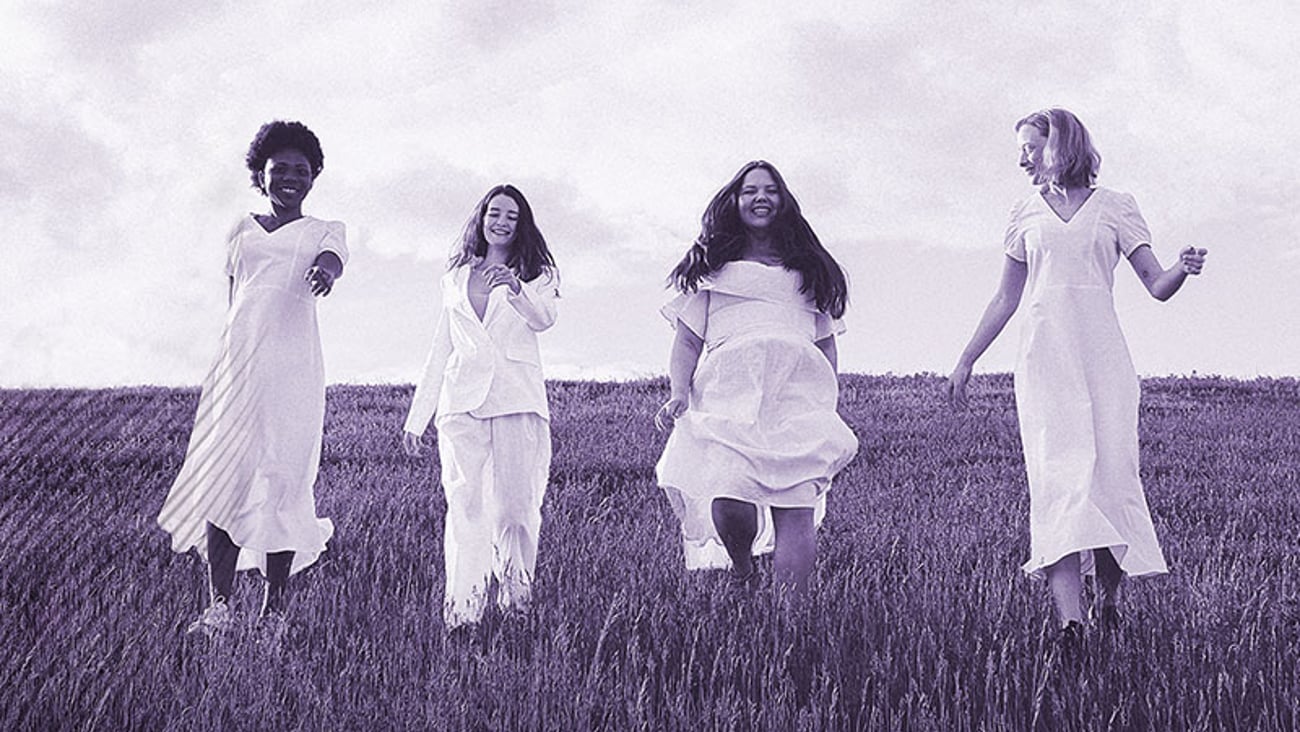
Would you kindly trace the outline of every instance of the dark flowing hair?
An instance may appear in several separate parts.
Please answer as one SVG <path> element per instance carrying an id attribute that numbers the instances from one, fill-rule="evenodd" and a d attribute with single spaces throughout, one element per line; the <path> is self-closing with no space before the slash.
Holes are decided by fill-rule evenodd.
<path id="1" fill-rule="evenodd" d="M 813 299 L 818 310 L 837 318 L 842 316 L 848 301 L 847 281 L 843 270 L 824 247 L 802 214 L 799 205 L 777 169 L 769 162 L 758 160 L 747 163 L 711 200 L 702 217 L 701 233 L 686 254 L 669 275 L 670 283 L 683 293 L 696 291 L 701 280 L 718 271 L 726 263 L 740 259 L 746 247 L 747 232 L 739 216 L 738 198 L 745 176 L 754 169 L 762 168 L 771 174 L 779 189 L 780 202 L 773 226 L 774 241 L 778 247 L 783 267 L 800 272 L 802 280 L 801 292 Z"/>
<path id="2" fill-rule="evenodd" d="M 531 281 L 556 265 L 543 236 L 537 227 L 531 207 L 521 192 L 511 184 L 500 184 L 489 190 L 476 206 L 451 254 L 448 266 L 450 270 L 472 263 L 475 258 L 486 256 L 488 245 L 483 232 L 483 223 L 490 201 L 498 195 L 505 194 L 515 201 L 519 209 L 519 214 L 507 264 L 521 280 Z"/>

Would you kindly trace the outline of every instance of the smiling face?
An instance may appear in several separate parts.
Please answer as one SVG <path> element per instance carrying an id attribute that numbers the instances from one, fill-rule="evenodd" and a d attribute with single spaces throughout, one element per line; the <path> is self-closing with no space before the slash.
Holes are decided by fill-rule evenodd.
<path id="1" fill-rule="evenodd" d="M 1047 137 L 1031 124 L 1023 124 L 1017 132 L 1017 140 L 1019 148 L 1019 164 L 1035 185 L 1041 185 L 1046 181 L 1043 159 L 1044 150 L 1047 143 Z"/>
<path id="2" fill-rule="evenodd" d="M 307 157 L 299 150 L 288 148 L 276 152 L 268 157 L 261 175 L 262 188 L 274 206 L 292 211 L 300 209 L 303 201 L 311 189 L 313 181 L 311 164 Z"/>
<path id="3" fill-rule="evenodd" d="M 780 188 L 771 172 L 764 167 L 756 167 L 748 172 L 743 178 L 737 197 L 738 212 L 741 222 L 748 230 L 765 230 L 775 221 L 782 202 Z"/>
<path id="4" fill-rule="evenodd" d="M 504 193 L 500 193 L 490 199 L 483 216 L 482 224 L 483 236 L 490 247 L 508 246 L 514 241 L 519 215 L 519 207 L 516 201 L 510 196 Z"/>

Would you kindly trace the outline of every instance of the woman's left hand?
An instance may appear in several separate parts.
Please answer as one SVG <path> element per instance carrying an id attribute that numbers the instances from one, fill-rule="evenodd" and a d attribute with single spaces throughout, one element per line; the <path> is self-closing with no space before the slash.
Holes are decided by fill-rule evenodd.
<path id="1" fill-rule="evenodd" d="M 519 294 L 521 287 L 520 281 L 513 271 L 507 266 L 503 264 L 493 264 L 485 267 L 481 274 L 487 283 L 490 289 L 503 285 L 509 287 L 512 293 Z"/>
<path id="2" fill-rule="evenodd" d="M 334 276 L 326 269 L 318 265 L 313 265 L 305 272 L 305 278 L 309 285 L 314 296 L 326 296 L 331 292 L 334 279 Z"/>

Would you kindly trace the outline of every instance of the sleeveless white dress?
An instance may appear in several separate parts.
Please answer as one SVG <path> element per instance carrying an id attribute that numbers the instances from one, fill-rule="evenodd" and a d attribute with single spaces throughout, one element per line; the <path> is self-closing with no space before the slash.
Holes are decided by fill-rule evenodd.
<path id="1" fill-rule="evenodd" d="M 677 327 L 686 326 L 705 341 L 695 372 L 687 410 L 676 422 L 657 467 L 658 480 L 681 523 L 687 569 L 732 566 L 713 524 L 711 508 L 714 497 L 733 498 L 758 505 L 760 530 L 753 546 L 755 555 L 771 551 L 774 545 L 770 508 L 813 507 L 816 523 L 820 524 L 832 478 L 856 455 L 858 440 L 837 413 L 838 383 L 836 373 L 814 342 L 843 331 L 843 325 L 821 312 L 800 290 L 800 273 L 747 260 L 727 263 L 694 293 L 677 296 L 661 312 Z"/>
<path id="2" fill-rule="evenodd" d="M 1054 212 L 1040 194 L 1034 194 L 1013 208 L 1005 240 L 1005 254 L 1028 265 L 1028 276 L 1021 310 L 1024 322 L 1015 374 L 1015 394 L 1030 491 L 1030 557 L 1022 569 L 1034 575 L 1068 555 L 1080 551 L 1084 573 L 1094 572 L 1092 549 L 1109 547 L 1124 572 L 1133 576 L 1167 572 L 1139 477 L 1138 418 L 1140 386 L 1114 307 L 1112 291 L 1115 265 L 1151 238 L 1133 196 L 1098 187 L 1067 223 Z"/>

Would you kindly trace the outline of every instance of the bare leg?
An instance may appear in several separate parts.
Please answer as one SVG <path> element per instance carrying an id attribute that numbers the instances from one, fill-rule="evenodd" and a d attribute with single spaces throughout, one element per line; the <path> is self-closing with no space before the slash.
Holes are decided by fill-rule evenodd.
<path id="1" fill-rule="evenodd" d="M 284 613 L 285 609 L 287 592 L 287 584 L 294 555 L 294 551 L 285 551 L 266 554 L 267 583 L 261 615 L 264 617 L 272 613 Z"/>
<path id="2" fill-rule="evenodd" d="M 715 498 L 710 507 L 715 528 L 727 551 L 733 565 L 733 570 L 737 576 L 748 577 L 754 570 L 752 552 L 754 540 L 757 534 L 757 506 L 746 502 L 727 498 Z"/>
<path id="3" fill-rule="evenodd" d="M 772 508 L 775 537 L 774 571 L 778 582 L 792 586 L 798 593 L 805 590 L 814 567 L 816 547 L 814 512 L 812 508 Z"/>
<path id="4" fill-rule="evenodd" d="M 213 605 L 219 601 L 228 602 L 231 596 L 239 549 L 226 531 L 209 522 L 206 531 L 210 586 L 210 601 Z"/>
<path id="5" fill-rule="evenodd" d="M 1062 558 L 1045 570 L 1050 591 L 1053 597 L 1059 620 L 1062 628 L 1071 622 L 1082 623 L 1081 599 L 1082 583 L 1080 573 L 1080 558 L 1077 552 Z"/>
<path id="6" fill-rule="evenodd" d="M 1098 594 L 1098 602 L 1101 607 L 1113 607 L 1117 604 L 1120 585 L 1123 578 L 1123 573 L 1109 548 L 1102 547 L 1094 550 L 1094 559 L 1096 571 Z"/>

